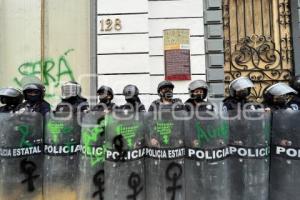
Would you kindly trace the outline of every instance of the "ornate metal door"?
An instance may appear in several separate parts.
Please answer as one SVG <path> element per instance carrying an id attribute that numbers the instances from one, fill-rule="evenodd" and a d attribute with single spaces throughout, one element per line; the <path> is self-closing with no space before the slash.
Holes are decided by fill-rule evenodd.
<path id="1" fill-rule="evenodd" d="M 260 101 L 265 88 L 274 83 L 280 81 L 288 81 L 293 73 L 292 41 L 291 40 L 290 14 L 289 0 L 223 0 L 224 28 L 225 65 L 224 68 L 225 72 L 226 94 L 228 91 L 228 83 L 239 76 L 248 76 L 255 84 L 255 88 L 251 92 L 251 98 L 255 100 Z"/>

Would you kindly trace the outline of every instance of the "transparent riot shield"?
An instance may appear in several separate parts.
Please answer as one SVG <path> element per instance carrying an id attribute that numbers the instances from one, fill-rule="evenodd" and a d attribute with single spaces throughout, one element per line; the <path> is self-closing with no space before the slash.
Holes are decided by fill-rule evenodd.
<path id="1" fill-rule="evenodd" d="M 105 131 L 106 145 L 107 150 L 106 153 L 106 160 L 104 165 L 105 181 L 105 186 L 104 199 L 108 200 L 112 199 L 144 200 L 145 196 L 144 157 L 145 150 L 144 147 L 144 134 L 145 130 L 144 123 L 144 117 L 142 113 L 129 113 L 125 111 L 121 112 L 114 112 L 110 115 L 112 122 L 107 124 Z"/>
<path id="2" fill-rule="evenodd" d="M 69 113 L 63 113 L 60 112 L 56 113 L 49 113 L 46 117 L 45 129 L 44 160 L 44 189 L 43 187 L 44 200 L 56 200 L 61 199 L 76 200 L 77 195 L 78 173 L 79 153 L 81 150 L 80 142 L 80 138 L 81 128 L 77 121 L 77 117 L 75 115 L 69 116 Z"/>
<path id="3" fill-rule="evenodd" d="M 229 127 L 230 131 L 229 138 L 229 148 L 231 156 L 230 159 L 230 167 L 231 197 L 232 200 L 268 200 L 269 186 L 269 174 L 270 128 L 270 114 L 263 111 L 244 111 L 237 116 L 235 112 L 229 112 Z"/>
<path id="4" fill-rule="evenodd" d="M 105 143 L 105 129 L 106 123 L 110 120 L 106 119 L 105 121 L 105 113 L 97 112 L 90 112 L 84 116 L 82 126 L 81 139 L 82 153 L 80 154 L 79 173 L 78 196 L 78 200 L 90 200 L 88 199 L 103 200 L 104 198 L 104 165 L 106 148 Z"/>
<path id="5" fill-rule="evenodd" d="M 174 112 L 166 112 L 148 113 L 145 122 L 147 126 L 146 137 L 146 143 L 147 147 L 146 154 L 146 186 L 147 184 L 146 193 L 147 200 L 159 199 L 160 200 L 183 200 L 185 195 L 184 168 L 184 157 L 185 153 L 184 142 L 184 120 L 186 116 L 186 113 L 182 111 Z"/>
<path id="6" fill-rule="evenodd" d="M 42 151 L 43 125 L 43 117 L 38 113 L 8 114 L 4 114 L 0 113 L 0 188 L 0 200 L 42 200 L 43 159 Z"/>
<path id="7" fill-rule="evenodd" d="M 298 111 L 281 110 L 273 112 L 272 123 L 272 145 L 270 181 L 270 200 L 281 200 L 283 199 L 288 200 L 292 200 L 299 199 L 300 195 L 299 184 L 300 186 L 300 136 L 299 132 L 300 120 L 300 112 Z"/>
<path id="8" fill-rule="evenodd" d="M 229 128 L 228 121 L 223 119 L 219 115 L 209 112 L 201 112 L 197 113 L 191 113 L 193 119 L 186 121 L 185 136 L 186 153 L 185 168 L 186 196 L 185 200 L 230 200 L 229 191 L 230 190 L 228 169 L 228 160 L 229 152 L 227 148 L 229 135 Z"/>

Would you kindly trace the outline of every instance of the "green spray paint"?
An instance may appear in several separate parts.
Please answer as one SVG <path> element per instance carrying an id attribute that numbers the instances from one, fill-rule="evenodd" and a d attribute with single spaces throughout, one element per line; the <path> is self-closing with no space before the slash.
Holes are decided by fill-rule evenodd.
<path id="1" fill-rule="evenodd" d="M 213 126 L 215 127 L 208 126 L 205 131 L 202 127 L 200 122 L 199 122 L 195 124 L 198 142 L 199 140 L 200 144 L 202 143 L 206 143 L 213 139 L 220 138 L 228 139 L 229 135 L 229 126 L 227 122 L 223 122 L 218 126 Z"/>
<path id="2" fill-rule="evenodd" d="M 134 142 L 133 141 L 136 135 L 137 131 L 140 126 L 139 124 L 129 125 L 125 125 L 121 124 L 116 127 L 115 131 L 117 134 L 118 135 L 122 135 L 125 139 L 127 142 L 129 148 L 133 148 L 134 144 Z"/>
<path id="3" fill-rule="evenodd" d="M 21 135 L 21 138 L 19 146 L 22 147 L 29 147 L 33 145 L 26 139 L 33 133 L 31 133 L 29 128 L 31 127 L 28 125 L 24 125 L 26 124 L 17 126 L 17 132 L 18 130 Z"/>
<path id="4" fill-rule="evenodd" d="M 68 134 L 72 132 L 73 128 L 69 126 L 66 126 L 64 123 L 56 121 L 49 121 L 47 124 L 47 128 L 50 133 L 51 139 L 51 141 L 55 144 L 57 144 L 59 141 L 59 136 L 62 134 Z"/>
<path id="5" fill-rule="evenodd" d="M 97 164 L 99 163 L 103 163 L 105 160 L 105 154 L 107 150 L 107 148 L 106 144 L 104 144 L 99 148 L 102 148 L 102 153 L 99 154 L 101 155 L 92 155 L 92 144 L 96 142 L 104 133 L 105 127 L 105 120 L 102 120 L 99 125 L 96 126 L 90 129 L 88 128 L 83 130 L 82 135 L 83 144 L 85 148 L 87 153 L 85 154 L 89 157 L 91 166 L 93 167 Z"/>
<path id="6" fill-rule="evenodd" d="M 170 122 L 157 122 L 155 125 L 154 130 L 160 134 L 163 139 L 163 143 L 167 145 L 170 141 L 170 137 L 173 129 L 174 123 Z"/>
<path id="7" fill-rule="evenodd" d="M 44 80 L 44 84 L 48 92 L 48 87 L 53 86 L 56 88 L 60 86 L 60 81 L 65 77 L 66 79 L 71 81 L 75 81 L 75 79 L 73 73 L 72 68 L 67 58 L 67 55 L 71 52 L 75 50 L 73 49 L 68 49 L 64 54 L 60 56 L 56 59 L 52 58 L 46 58 L 43 63 L 40 59 L 39 61 L 34 61 L 26 62 L 22 64 L 18 67 L 18 71 L 21 78 L 28 76 L 35 76 L 39 77 L 43 76 Z M 15 76 L 14 81 L 19 87 L 22 87 L 21 81 L 16 77 Z M 56 95 L 54 94 L 46 93 L 46 97 L 52 97 Z"/>

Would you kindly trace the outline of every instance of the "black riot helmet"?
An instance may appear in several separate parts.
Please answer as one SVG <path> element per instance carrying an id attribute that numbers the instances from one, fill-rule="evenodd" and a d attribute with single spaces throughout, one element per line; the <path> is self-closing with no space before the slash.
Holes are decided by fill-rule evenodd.
<path id="1" fill-rule="evenodd" d="M 208 86 L 206 82 L 202 80 L 194 80 L 196 81 L 192 81 L 189 85 L 188 88 L 191 98 L 197 100 L 197 99 L 200 100 L 204 100 L 207 96 L 208 90 Z M 196 96 L 192 93 L 197 89 L 201 89 L 205 92 L 204 93 L 198 96 Z"/>
<path id="2" fill-rule="evenodd" d="M 157 88 L 157 92 L 160 93 L 160 90 L 164 88 L 168 88 L 166 87 L 174 89 L 174 84 L 169 81 L 165 80 L 165 81 L 160 82 Z"/>
<path id="3" fill-rule="evenodd" d="M 23 89 L 23 93 L 25 100 L 32 101 L 34 102 L 39 101 L 43 99 L 45 95 L 45 90 L 46 92 L 44 85 L 37 83 L 29 83 L 25 85 L 24 85 Z M 34 97 L 33 97 L 30 95 L 27 94 L 32 92 L 36 93 L 38 94 Z"/>
<path id="4" fill-rule="evenodd" d="M 124 87 L 123 91 L 123 95 L 124 95 L 126 100 L 129 99 L 133 99 L 133 98 L 138 96 L 139 94 L 139 88 L 138 90 L 137 86 L 133 85 L 128 85 Z"/>
<path id="5" fill-rule="evenodd" d="M 161 94 L 161 90 L 164 89 L 170 88 L 172 91 L 174 88 L 173 82 L 172 84 L 170 81 L 165 80 L 165 81 L 160 82 L 157 88 L 158 95 L 162 98 L 171 99 L 172 99 L 173 95 L 173 92 L 169 91 L 165 92 L 166 93 Z"/>
<path id="6" fill-rule="evenodd" d="M 11 105 L 16 105 L 21 104 L 23 100 L 23 96 L 21 91 L 14 88 L 8 87 L 9 88 L 4 88 L 0 89 L 0 100 L 2 104 Z"/>
<path id="7" fill-rule="evenodd" d="M 99 99 L 101 103 L 109 104 L 113 98 L 114 96 L 114 94 L 112 88 L 104 85 L 100 87 L 97 91 L 97 95 L 99 95 Z M 108 97 L 111 96 L 110 98 Z"/>
<path id="8" fill-rule="evenodd" d="M 297 75 L 293 77 L 290 82 L 290 86 L 298 92 L 300 92 L 300 75 Z"/>

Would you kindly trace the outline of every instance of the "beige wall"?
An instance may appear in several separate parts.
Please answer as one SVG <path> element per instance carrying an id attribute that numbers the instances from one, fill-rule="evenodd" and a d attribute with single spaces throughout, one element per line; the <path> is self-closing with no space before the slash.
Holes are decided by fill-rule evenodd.
<path id="1" fill-rule="evenodd" d="M 26 74 L 31 74 L 35 72 L 37 76 L 41 77 L 40 68 L 42 53 L 41 31 L 44 31 L 44 44 L 43 48 L 45 61 L 44 66 L 44 81 L 47 87 L 47 100 L 54 104 L 59 101 L 60 89 L 60 84 L 65 81 L 73 79 L 80 80 L 80 75 L 89 74 L 90 70 L 90 10 L 89 1 L 83 0 L 45 0 L 44 26 L 41 29 L 41 0 L 0 0 L 0 25 L 1 29 L 0 36 L 0 73 L 4 76 L 0 80 L 0 87 L 9 86 L 17 86 L 16 80 L 20 80 Z M 83 86 L 84 95 L 88 95 L 90 83 L 87 78 L 82 82 Z"/>

